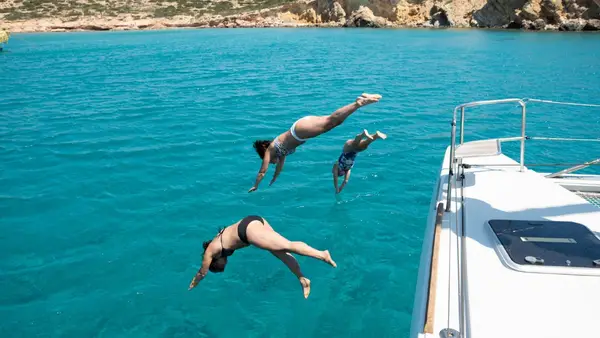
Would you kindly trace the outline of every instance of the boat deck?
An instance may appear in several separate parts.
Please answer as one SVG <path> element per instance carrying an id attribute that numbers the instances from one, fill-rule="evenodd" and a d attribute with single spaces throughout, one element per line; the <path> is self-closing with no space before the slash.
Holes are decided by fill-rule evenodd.
<path id="1" fill-rule="evenodd" d="M 530 140 L 582 142 L 600 142 L 596 139 L 535 136 L 527 135 L 526 120 L 529 103 L 600 108 L 600 105 L 533 99 L 508 98 L 464 103 L 454 108 L 451 126 L 450 145 L 446 151 L 436 186 L 433 191 L 420 261 L 410 336 L 421 338 L 490 338 L 523 337 L 529 338 L 600 337 L 597 320 L 600 309 L 600 175 L 579 175 L 574 172 L 600 163 L 600 158 L 583 163 L 573 163 L 567 168 L 551 173 L 539 173 L 526 167 L 525 156 L 526 142 Z M 467 108 L 490 105 L 520 107 L 521 127 L 519 136 L 464 142 L 464 125 Z M 520 142 L 519 163 L 502 153 L 502 144 L 514 141 Z"/>
<path id="2" fill-rule="evenodd" d="M 437 265 L 437 275 L 433 336 L 438 337 L 441 330 L 448 328 L 465 331 L 463 337 L 505 338 L 510 337 L 599 337 L 597 320 L 600 310 L 600 268 L 548 267 L 533 267 L 533 271 L 523 272 L 510 267 L 502 258 L 498 247 L 502 247 L 488 224 L 491 219 L 539 221 L 543 220 L 576 222 L 585 226 L 598 236 L 600 232 L 600 209 L 585 199 L 531 170 L 519 171 L 518 163 L 503 154 L 491 156 L 464 158 L 463 163 L 477 165 L 464 170 L 464 180 L 459 180 L 452 190 L 451 211 L 444 214 L 439 245 L 440 259 Z M 446 201 L 443 185 L 438 190 L 438 202 Z M 442 170 L 440 181 L 444 183 L 447 178 L 447 167 Z M 443 163 L 448 163 L 448 151 Z M 464 215 L 464 227 L 460 224 Z M 464 228 L 463 241 L 460 235 Z"/>
<path id="3" fill-rule="evenodd" d="M 598 193 L 579 192 L 576 194 L 585 199 L 592 204 L 593 204 L 600 208 L 600 194 Z"/>

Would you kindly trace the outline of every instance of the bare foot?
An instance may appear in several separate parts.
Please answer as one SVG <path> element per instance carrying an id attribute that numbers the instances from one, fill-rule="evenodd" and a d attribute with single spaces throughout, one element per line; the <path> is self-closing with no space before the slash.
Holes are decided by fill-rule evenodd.
<path id="1" fill-rule="evenodd" d="M 367 138 L 368 139 L 372 140 L 373 138 L 373 136 L 369 134 L 367 130 L 365 129 L 364 129 L 361 135 Z"/>
<path id="2" fill-rule="evenodd" d="M 333 267 L 337 267 L 337 265 L 333 260 L 328 250 L 324 250 L 323 253 L 324 253 L 324 257 L 323 260 L 327 263 L 333 266 Z"/>
<path id="3" fill-rule="evenodd" d="M 304 277 L 300 277 L 299 280 L 302 286 L 303 290 L 304 298 L 307 299 L 310 293 L 310 280 Z"/>
<path id="4" fill-rule="evenodd" d="M 363 93 L 361 96 L 356 99 L 356 103 L 361 107 L 372 103 L 378 102 L 382 97 L 381 95 L 377 94 L 371 94 Z"/>
<path id="5" fill-rule="evenodd" d="M 387 135 L 379 131 L 376 131 L 375 138 L 385 140 L 387 137 Z"/>

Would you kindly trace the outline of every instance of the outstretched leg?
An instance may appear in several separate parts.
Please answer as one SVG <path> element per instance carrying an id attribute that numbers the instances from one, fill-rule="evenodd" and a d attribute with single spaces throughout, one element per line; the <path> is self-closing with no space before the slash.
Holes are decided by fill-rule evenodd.
<path id="1" fill-rule="evenodd" d="M 352 145 L 356 147 L 365 139 L 369 140 L 373 140 L 373 136 L 369 134 L 367 130 L 365 129 L 359 134 L 357 134 L 352 142 Z"/>
<path id="2" fill-rule="evenodd" d="M 255 226 L 249 226 L 247 232 L 248 241 L 259 248 L 271 251 L 285 251 L 322 260 L 336 268 L 336 264 L 332 259 L 328 250 L 320 251 L 313 248 L 303 242 L 295 241 L 293 242 L 288 240 L 273 230 L 267 227 Z"/>
<path id="3" fill-rule="evenodd" d="M 363 139 L 371 139 L 373 138 L 372 134 L 371 136 L 365 128 L 362 133 L 357 134 L 354 139 L 348 139 L 344 145 L 343 150 L 345 152 L 356 151 L 361 150 L 360 146 Z"/>
<path id="4" fill-rule="evenodd" d="M 309 297 L 310 291 L 310 280 L 303 275 L 300 269 L 300 267 L 297 261 L 290 253 L 283 251 L 270 251 L 274 256 L 281 260 L 298 279 L 303 289 L 303 293 L 305 298 Z"/>
<path id="5" fill-rule="evenodd" d="M 376 131 L 376 134 L 372 137 L 375 139 L 380 139 L 385 140 L 387 137 L 387 135 L 379 131 Z"/>
<path id="6" fill-rule="evenodd" d="M 382 139 L 383 140 L 387 138 L 387 135 L 376 130 L 376 134 L 372 135 L 370 135 L 370 138 L 365 139 L 361 140 L 358 146 L 358 149 L 362 150 L 366 150 L 371 143 L 378 139 Z"/>
<path id="7" fill-rule="evenodd" d="M 347 117 L 363 106 L 377 102 L 381 99 L 381 95 L 375 94 L 367 94 L 365 93 L 357 98 L 355 102 L 340 108 L 328 116 L 308 116 L 298 120 L 295 126 L 295 132 L 298 137 L 303 139 L 307 139 L 315 137 L 327 132 L 344 122 Z"/>

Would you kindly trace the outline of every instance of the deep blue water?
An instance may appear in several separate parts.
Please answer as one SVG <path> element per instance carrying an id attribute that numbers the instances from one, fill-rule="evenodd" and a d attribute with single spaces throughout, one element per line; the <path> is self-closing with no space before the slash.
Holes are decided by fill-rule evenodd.
<path id="1" fill-rule="evenodd" d="M 509 97 L 529 97 L 584 102 L 600 102 L 600 35 L 451 30 L 238 29 L 141 32 L 14 34 L 0 60 L 0 337 L 407 337 L 409 328 L 420 251 L 430 196 L 449 136 L 452 107 L 465 101 Z M 228 225 L 249 214 L 261 214 L 284 236 L 330 251 L 338 264 L 337 270 L 310 258 L 298 258 L 304 272 L 312 281 L 312 293 L 306 301 L 294 276 L 272 255 L 253 248 L 234 253 L 224 274 L 210 274 L 193 292 L 186 289 L 200 263 L 203 241 L 215 235 L 219 227 Z M 327 114 L 364 92 L 382 93 L 382 101 L 358 111 L 336 130 L 308 142 L 288 158 L 284 172 L 272 188 L 267 177 L 257 192 L 248 195 L 260 163 L 251 146 L 255 138 L 273 138 L 302 116 Z M 531 136 L 599 137 L 600 110 L 538 105 L 530 106 L 527 127 Z M 348 188 L 338 197 L 334 196 L 330 170 L 345 140 L 364 129 L 385 131 L 389 137 L 358 156 Z M 499 108 L 474 110 L 467 118 L 467 138 L 486 136 L 517 136 L 521 119 L 513 106 Z M 528 146 L 528 163 L 573 162 L 598 158 L 598 144 L 530 142 Z"/>

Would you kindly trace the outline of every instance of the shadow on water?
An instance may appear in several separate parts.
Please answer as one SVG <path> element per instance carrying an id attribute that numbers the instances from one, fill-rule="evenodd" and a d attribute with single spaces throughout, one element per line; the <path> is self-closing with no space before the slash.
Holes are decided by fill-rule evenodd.
<path id="1" fill-rule="evenodd" d="M 178 325 L 171 325 L 164 329 L 162 333 L 161 337 L 169 338 L 176 337 L 215 337 L 215 333 L 210 330 L 207 325 L 203 324 L 199 324 L 189 319 L 186 319 Z"/>

